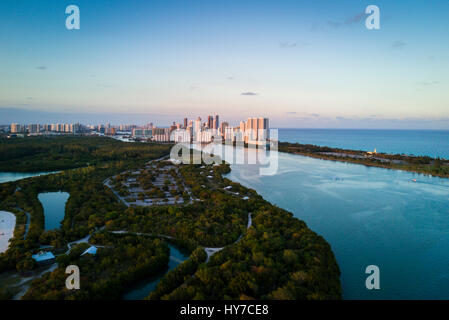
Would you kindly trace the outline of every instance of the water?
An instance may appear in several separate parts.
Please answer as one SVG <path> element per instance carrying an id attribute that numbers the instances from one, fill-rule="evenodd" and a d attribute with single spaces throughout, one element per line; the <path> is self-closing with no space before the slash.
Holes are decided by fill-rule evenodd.
<path id="1" fill-rule="evenodd" d="M 296 217 L 306 222 L 311 229 L 324 237 L 330 244 L 340 267 L 344 299 L 449 299 L 449 179 L 431 177 L 413 173 L 317 159 L 283 153 L 278 153 L 278 171 L 273 175 L 261 175 L 257 165 L 231 165 L 232 171 L 227 177 L 255 190 L 270 202 L 293 213 Z M 368 265 L 377 265 L 380 269 L 380 290 L 367 290 L 365 286 L 366 275 L 365 270 Z M 232 151 L 231 147 L 225 147 L 224 158 L 228 161 L 250 155 L 255 156 L 256 150 L 245 150 L 241 153 Z M 206 151 L 219 155 L 219 146 L 210 151 L 211 146 L 207 146 Z"/>
<path id="2" fill-rule="evenodd" d="M 156 275 L 145 280 L 140 282 L 140 284 L 133 286 L 123 297 L 124 300 L 141 300 L 145 298 L 154 290 L 161 279 L 166 273 L 173 269 L 177 266 L 184 261 L 188 259 L 189 256 L 183 253 L 173 245 L 169 245 L 170 249 L 170 258 L 168 266 L 168 269 Z"/>
<path id="3" fill-rule="evenodd" d="M 56 173 L 54 172 L 47 172 L 31 173 L 27 173 L 9 172 L 0 172 L 0 184 L 12 181 L 15 181 L 31 177 Z"/>
<path id="4" fill-rule="evenodd" d="M 439 157 L 449 159 L 449 131 L 439 130 L 371 130 L 349 129 L 279 129 L 279 141 L 290 142 L 297 142 L 303 144 L 310 144 L 348 149 L 370 151 L 377 149 L 377 152 L 394 153 L 401 153 L 417 155 L 426 155 L 432 157 Z"/>
<path id="5" fill-rule="evenodd" d="M 41 202 L 44 210 L 45 222 L 45 230 L 51 230 L 60 228 L 60 222 L 64 219 L 65 213 L 65 206 L 67 201 L 69 197 L 69 193 L 63 192 L 52 192 L 48 193 L 40 193 L 38 196 L 39 201 Z"/>
<path id="6" fill-rule="evenodd" d="M 232 165 L 232 171 L 227 177 L 254 189 L 268 201 L 294 213 L 295 217 L 305 221 L 311 229 L 323 236 L 331 245 L 342 272 L 341 278 L 344 299 L 449 299 L 449 180 L 430 177 L 412 173 L 316 159 L 295 155 L 280 153 L 278 173 L 272 176 L 260 176 L 257 167 L 249 165 Z M 366 290 L 365 285 L 365 267 L 373 264 L 379 266 L 381 274 L 381 290 Z"/>

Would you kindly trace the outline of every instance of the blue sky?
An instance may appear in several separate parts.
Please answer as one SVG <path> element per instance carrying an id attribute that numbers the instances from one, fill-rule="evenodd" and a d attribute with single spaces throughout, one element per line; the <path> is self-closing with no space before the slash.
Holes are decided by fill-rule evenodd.
<path id="1" fill-rule="evenodd" d="M 218 113 L 231 122 L 250 116 L 265 116 L 270 118 L 272 126 L 287 127 L 422 128 L 449 128 L 449 1 L 443 1 L 278 1 L 171 1 L 107 1 L 1 0 L 0 6 L 0 109 L 17 108 L 67 114 L 90 113 L 109 115 L 115 113 L 135 114 L 135 122 L 155 122 L 164 125 L 169 118 L 178 121 L 185 115 L 192 117 Z M 65 7 L 71 4 L 79 5 L 81 13 L 81 30 L 68 31 L 65 27 Z M 372 31 L 365 29 L 365 7 L 371 4 L 378 5 L 381 13 L 381 30 Z"/>

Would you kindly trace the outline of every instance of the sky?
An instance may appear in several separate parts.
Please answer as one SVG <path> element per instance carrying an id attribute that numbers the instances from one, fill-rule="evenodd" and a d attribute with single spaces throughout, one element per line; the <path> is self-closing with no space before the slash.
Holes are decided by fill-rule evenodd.
<path id="1" fill-rule="evenodd" d="M 232 124 L 251 116 L 269 117 L 271 127 L 326 128 L 386 128 L 449 129 L 449 2 L 444 0 L 412 1 L 280 0 L 274 1 L 222 0 L 126 0 L 57 0 L 1 0 L 0 5 L 0 118 L 0 123 L 11 120 L 16 109 L 17 122 L 32 122 L 37 113 L 66 117 L 68 122 L 84 117 L 118 123 L 122 121 L 166 125 L 174 121 L 217 113 Z M 365 26 L 365 7 L 375 4 L 380 8 L 380 30 L 368 30 Z M 80 10 L 80 30 L 66 30 L 67 5 L 77 5 Z"/>

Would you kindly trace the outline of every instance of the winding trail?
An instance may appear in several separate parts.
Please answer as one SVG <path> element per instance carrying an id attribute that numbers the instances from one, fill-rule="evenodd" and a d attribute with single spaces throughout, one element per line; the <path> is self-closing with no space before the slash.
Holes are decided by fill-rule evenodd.
<path id="1" fill-rule="evenodd" d="M 211 247 L 204 248 L 204 249 L 207 255 L 206 263 L 209 261 L 211 256 L 220 251 L 224 249 L 225 247 L 214 248 L 212 247 Z M 248 220 L 247 229 L 249 229 L 252 225 L 252 213 L 249 213 L 248 216 Z M 232 244 L 237 244 L 243 238 L 244 234 L 243 234 Z"/>
<path id="2" fill-rule="evenodd" d="M 177 238 L 170 236 L 161 234 L 143 233 L 135 232 L 131 232 L 124 230 L 121 230 L 117 231 L 107 231 L 113 234 L 126 234 L 138 236 L 142 236 L 159 237 L 169 239 L 176 240 Z M 224 249 L 226 246 L 222 247 L 204 247 L 204 249 L 207 255 L 206 263 L 208 262 L 211 256 L 220 251 Z M 248 218 L 247 229 L 249 229 L 252 225 L 252 213 L 248 213 Z M 241 234 L 239 238 L 232 244 L 231 245 L 237 244 L 243 238 L 244 234 Z"/>
<path id="3" fill-rule="evenodd" d="M 155 237 L 159 237 L 163 238 L 176 240 L 177 239 L 171 236 L 160 234 L 145 233 L 131 232 L 124 230 L 121 230 L 117 231 L 107 231 L 113 234 L 126 234 L 138 236 L 144 236 Z"/>
<path id="4" fill-rule="evenodd" d="M 27 237 L 30 225 L 31 217 L 30 213 L 27 212 L 18 207 L 15 208 L 15 209 L 23 213 L 27 216 L 27 220 L 25 226 L 24 240 L 25 238 L 26 240 L 26 236 Z"/>
<path id="5" fill-rule="evenodd" d="M 71 250 L 73 245 L 76 245 L 81 243 L 85 243 L 89 244 L 89 241 L 92 235 L 105 229 L 105 226 L 103 226 L 91 234 L 90 234 L 83 238 L 72 242 L 68 243 L 68 249 L 65 253 L 65 254 L 69 254 Z M 97 247 L 104 247 L 102 246 L 94 245 Z"/>
<path id="6" fill-rule="evenodd" d="M 122 197 L 116 192 L 110 184 L 110 180 L 111 178 L 115 178 L 117 176 L 113 176 L 113 177 L 107 179 L 103 181 L 103 184 L 108 187 L 119 200 L 121 202 L 125 205 L 125 206 L 130 207 L 130 204 Z"/>

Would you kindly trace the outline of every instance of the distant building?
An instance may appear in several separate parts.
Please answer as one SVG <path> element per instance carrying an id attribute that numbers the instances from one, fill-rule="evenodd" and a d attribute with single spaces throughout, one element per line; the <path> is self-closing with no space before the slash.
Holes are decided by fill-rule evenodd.
<path id="1" fill-rule="evenodd" d="M 226 122 L 222 122 L 220 126 L 220 135 L 225 136 L 225 134 L 226 128 L 230 125 Z"/>
<path id="2" fill-rule="evenodd" d="M 40 129 L 40 128 L 39 124 L 29 124 L 28 127 L 28 131 L 30 134 L 34 134 L 39 133 Z"/>
<path id="3" fill-rule="evenodd" d="M 23 132 L 23 129 L 21 125 L 17 123 L 12 123 L 11 126 L 11 133 L 19 133 Z"/>
<path id="4" fill-rule="evenodd" d="M 216 114 L 213 122 L 213 128 L 216 130 L 220 129 L 219 128 L 219 116 L 217 115 Z"/>
<path id="5" fill-rule="evenodd" d="M 191 130 L 187 129 L 188 130 L 182 129 L 178 129 L 173 131 L 170 133 L 170 141 L 173 141 L 177 143 L 182 143 L 182 142 L 186 143 L 190 143 L 191 141 Z"/>
<path id="6" fill-rule="evenodd" d="M 253 143 L 257 144 L 258 142 L 263 141 L 269 139 L 269 122 L 268 118 L 250 118 L 246 121 L 245 126 L 244 141 L 247 143 Z"/>
<path id="7" fill-rule="evenodd" d="M 153 128 L 153 137 L 154 141 L 161 142 L 166 142 L 170 141 L 170 128 Z"/>
<path id="8" fill-rule="evenodd" d="M 153 130 L 140 128 L 134 128 L 132 131 L 132 135 L 134 138 L 138 138 L 147 139 L 151 138 L 153 134 Z"/>
<path id="9" fill-rule="evenodd" d="M 195 142 L 196 141 L 200 141 L 201 139 L 201 132 L 202 124 L 201 119 L 202 118 L 198 117 L 194 124 L 194 129 L 193 134 Z"/>
<path id="10" fill-rule="evenodd" d="M 109 127 L 111 128 L 105 128 L 105 135 L 107 135 L 112 136 L 116 134 L 116 129 L 112 127 L 113 128 Z"/>
<path id="11" fill-rule="evenodd" d="M 175 122 L 173 122 L 173 124 L 169 127 L 169 131 L 170 133 L 178 128 L 177 127 L 177 126 Z"/>
<path id="12" fill-rule="evenodd" d="M 213 116 L 208 116 L 207 127 L 208 129 L 212 129 L 213 127 L 214 120 Z"/>

